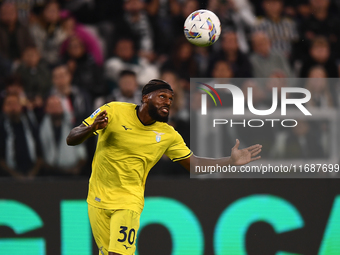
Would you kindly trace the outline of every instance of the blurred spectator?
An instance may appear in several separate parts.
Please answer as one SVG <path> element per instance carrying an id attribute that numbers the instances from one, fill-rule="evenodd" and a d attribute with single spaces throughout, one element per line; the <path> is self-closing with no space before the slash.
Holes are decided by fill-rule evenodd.
<path id="1" fill-rule="evenodd" d="M 63 109 L 60 98 L 56 96 L 50 96 L 47 100 L 45 110 L 46 114 L 43 119 L 40 130 L 40 138 L 43 151 L 43 156 L 45 164 L 46 175 L 63 175 L 68 174 L 75 175 L 79 175 L 85 163 L 86 157 L 86 150 L 83 144 L 79 146 L 67 146 L 66 139 L 73 126 L 71 122 L 70 117 Z"/>
<path id="2" fill-rule="evenodd" d="M 221 26 L 224 31 L 231 30 L 236 32 L 239 46 L 240 50 L 244 53 L 246 53 L 249 51 L 249 47 L 247 39 L 247 36 L 251 29 L 255 24 L 256 20 L 253 10 L 252 6 L 248 0 L 231 0 L 225 1 L 213 0 L 209 0 L 207 9 L 213 11 L 219 17 L 221 22 Z"/>
<path id="3" fill-rule="evenodd" d="M 159 53 L 164 54 L 170 51 L 173 44 L 176 39 L 176 35 L 181 31 L 175 31 L 173 24 L 175 17 L 179 16 L 181 11 L 181 6 L 179 0 L 167 0 L 163 1 L 157 0 L 146 0 L 145 3 L 147 12 L 150 18 L 151 24 L 154 32 L 155 50 Z"/>
<path id="4" fill-rule="evenodd" d="M 8 2 L 12 3 L 16 5 L 17 9 L 18 20 L 22 23 L 24 24 L 28 24 L 32 19 L 32 15 L 34 15 L 34 11 L 33 10 L 38 8 L 42 6 L 46 1 L 47 0 L 6 0 L 2 2 Z"/>
<path id="5" fill-rule="evenodd" d="M 5 86 L 5 82 L 6 78 L 11 71 L 12 67 L 12 65 L 11 61 L 3 56 L 1 52 L 0 55 L 0 91 L 2 91 L 3 90 Z"/>
<path id="6" fill-rule="evenodd" d="M 259 78 L 265 78 L 269 77 L 272 73 L 274 71 L 280 70 L 285 73 L 286 77 L 292 77 L 293 75 L 290 68 L 288 61 L 281 55 L 277 53 L 272 52 L 271 49 L 270 41 L 267 35 L 263 31 L 259 31 L 252 34 L 252 41 L 253 53 L 250 57 L 250 61 L 252 65 L 253 69 L 253 73 L 254 77 Z"/>
<path id="7" fill-rule="evenodd" d="M 68 0 L 59 1 L 63 10 L 72 13 L 72 17 L 77 21 L 76 30 L 78 36 L 77 27 L 80 26 L 86 30 L 86 32 L 90 32 L 91 36 L 95 38 L 97 42 L 99 41 L 101 50 L 106 57 L 108 57 L 112 54 L 113 50 L 112 46 L 114 37 L 114 32 L 116 29 L 116 23 L 121 21 L 124 15 L 123 6 L 125 0 L 75 0 L 70 1 Z M 92 55 L 98 64 L 98 55 L 94 52 L 92 47 L 88 49 L 88 42 L 84 41 L 87 49 L 92 53 L 96 54 L 96 56 Z M 105 54 L 109 52 L 109 55 Z M 62 16 L 64 15 L 62 11 Z M 85 26 L 80 25 L 84 24 Z"/>
<path id="8" fill-rule="evenodd" d="M 228 62 L 223 60 L 219 60 L 215 62 L 212 71 L 212 77 L 222 79 L 228 81 L 232 78 L 234 77 L 232 68 L 231 67 L 228 63 Z"/>
<path id="9" fill-rule="evenodd" d="M 224 60 L 228 62 L 232 69 L 234 77 L 252 77 L 252 67 L 247 56 L 239 50 L 238 42 L 236 33 L 232 31 L 228 31 L 223 34 L 221 39 L 221 51 L 214 53 L 211 57 L 208 71 L 208 75 L 211 73 L 214 63 L 219 60 Z"/>
<path id="10" fill-rule="evenodd" d="M 242 137 L 242 144 L 245 146 L 249 146 L 253 144 L 261 143 L 263 147 L 261 153 L 262 157 L 267 158 L 270 152 L 273 141 L 275 137 L 275 133 L 276 130 L 266 123 L 260 128 L 254 128 L 247 125 L 243 126 L 238 124 L 236 127 L 237 136 Z M 248 92 L 251 88 L 252 94 L 251 98 L 253 107 L 258 110 L 266 110 L 270 108 L 267 104 L 266 100 L 267 94 L 263 88 L 262 84 L 258 83 L 262 80 L 253 80 L 249 79 L 242 83 L 241 88 L 245 97 L 245 102 L 247 105 L 249 94 Z M 232 143 L 237 137 L 234 136 L 230 142 Z M 231 133 L 232 131 L 235 132 L 235 130 L 227 130 Z"/>
<path id="11" fill-rule="evenodd" d="M 18 22 L 16 6 L 12 3 L 4 2 L 0 7 L 0 53 L 2 57 L 8 59 L 12 61 L 16 61 L 20 59 L 25 48 L 30 46 L 34 46 L 34 42 L 30 35 L 27 27 Z"/>
<path id="12" fill-rule="evenodd" d="M 300 0 L 299 3 L 298 3 L 293 0 L 285 0 L 284 3 L 284 12 L 283 10 L 284 15 L 288 16 L 289 17 L 296 17 L 297 15 L 297 7 L 299 6 L 300 2 L 300 1 L 302 2 L 306 0 Z"/>
<path id="13" fill-rule="evenodd" d="M 47 67 L 40 59 L 40 55 L 36 47 L 29 47 L 24 50 L 22 57 L 21 63 L 17 70 L 16 69 L 16 74 L 21 78 L 24 84 L 24 88 L 26 93 L 29 97 L 33 97 L 37 96 L 46 97 L 50 90 L 52 85 L 51 82 L 51 77 L 50 72 Z"/>
<path id="14" fill-rule="evenodd" d="M 329 108 L 328 107 L 332 108 L 335 106 L 334 102 L 328 82 L 326 70 L 322 67 L 320 66 L 314 66 L 316 67 L 312 67 L 309 73 L 305 88 L 309 90 L 311 94 L 311 98 L 306 104 L 306 106 L 325 108 Z"/>
<path id="15" fill-rule="evenodd" d="M 189 80 L 191 76 L 192 77 L 198 77 L 198 64 L 195 58 L 194 46 L 190 43 L 184 38 L 177 41 L 173 48 L 173 51 L 168 61 L 163 64 L 162 70 L 174 70 L 181 79 Z"/>
<path id="16" fill-rule="evenodd" d="M 281 54 L 286 57 L 290 57 L 292 48 L 292 43 L 298 41 L 298 35 L 295 22 L 289 18 L 283 16 L 283 9 L 284 5 L 283 0 L 262 0 L 262 6 L 265 12 L 265 17 L 259 18 L 255 27 L 255 31 L 260 30 L 264 31 L 268 36 L 270 40 L 273 53 L 277 53 Z"/>
<path id="17" fill-rule="evenodd" d="M 288 135 L 282 146 L 284 146 L 284 158 L 291 159 L 293 158 L 298 159 L 313 159 L 324 158 L 325 155 L 320 142 L 320 134 L 314 128 L 312 129 L 310 124 L 306 121 L 302 120 L 298 120 L 298 125 L 288 130 Z"/>
<path id="18" fill-rule="evenodd" d="M 175 127 L 180 121 L 189 122 L 189 99 L 186 97 L 185 92 L 179 81 L 179 78 L 174 71 L 167 70 L 161 73 L 161 79 L 169 83 L 173 89 L 174 95 L 172 104 L 170 114 L 169 113 L 170 124 Z M 182 134 L 179 130 L 175 129 L 181 134 Z M 189 125 L 189 123 L 186 124 Z M 190 130 L 185 130 L 188 131 Z"/>
<path id="19" fill-rule="evenodd" d="M 213 86 L 213 84 L 222 84 L 220 83 L 228 84 L 232 83 L 233 73 L 231 66 L 227 61 L 223 60 L 217 60 L 212 67 L 211 74 L 212 79 L 207 83 Z M 222 126 L 208 132 L 211 134 L 204 138 L 204 141 L 207 146 L 213 146 L 214 140 L 210 138 L 218 134 L 217 130 L 221 131 L 222 136 L 218 138 L 223 140 L 223 147 L 222 149 L 224 153 L 230 150 L 230 145 L 233 144 L 237 136 L 234 131 L 237 129 L 229 129 L 225 132 L 220 130 Z M 232 106 L 233 100 L 230 90 L 226 89 L 219 89 L 218 93 L 222 103 L 222 108 L 228 108 Z M 201 105 L 200 106 L 201 98 L 201 91 L 197 92 L 199 93 L 192 95 L 193 100 L 191 100 L 191 109 L 196 109 L 196 110 L 200 109 Z M 208 108 L 213 107 L 214 103 L 209 99 L 207 103 Z M 190 140 L 194 143 L 197 141 Z M 195 118 L 194 114 L 192 118 Z"/>
<path id="20" fill-rule="evenodd" d="M 211 84 L 222 83 L 227 84 L 232 83 L 230 78 L 233 78 L 233 72 L 230 64 L 226 61 L 222 60 L 217 60 L 214 64 L 211 75 L 213 79 L 210 83 Z M 219 94 L 224 107 L 231 107 L 233 102 L 233 98 L 231 93 L 229 89 L 219 89 Z"/>
<path id="21" fill-rule="evenodd" d="M 325 37 L 322 37 L 318 36 L 313 39 L 309 52 L 309 56 L 303 61 L 302 66 L 300 72 L 300 77 L 307 77 L 309 72 L 311 68 L 318 65 L 324 67 L 327 71 L 327 75 L 330 79 L 331 78 L 339 77 L 339 74 L 337 65 L 335 61 L 331 56 L 331 51 L 329 43 Z"/>
<path id="22" fill-rule="evenodd" d="M 103 15 L 103 10 L 102 13 L 95 13 L 96 1 L 94 0 L 75 0 L 77 1 L 71 0 L 72 1 L 66 0 L 61 0 L 57 2 L 59 2 L 61 9 L 66 10 L 68 13 L 72 13 L 76 18 L 76 19 L 82 23 L 86 23 L 87 24 L 96 22 L 97 16 Z M 107 6 L 108 9 L 109 7 L 113 13 L 117 10 L 113 10 L 112 6 Z M 105 1 L 101 1 L 99 2 L 104 2 L 109 5 L 109 1 Z"/>
<path id="23" fill-rule="evenodd" d="M 79 88 L 71 84 L 72 76 L 66 65 L 61 65 L 54 68 L 52 72 L 52 80 L 54 86 L 52 90 L 52 95 L 56 95 L 60 97 L 65 113 L 69 115 L 71 119 L 71 123 L 74 125 L 77 125 L 83 121 L 87 116 L 88 118 L 88 113 L 92 111 L 92 106 L 89 97 L 86 92 L 83 91 Z"/>
<path id="24" fill-rule="evenodd" d="M 32 125 L 23 113 L 22 106 L 20 102 L 20 98 L 16 95 L 7 95 L 4 100 L 3 108 L 4 118 L 0 125 L 0 164 L 2 169 L 10 175 L 16 178 L 22 179 L 26 177 L 32 178 L 37 175 L 42 165 L 42 161 L 40 157 L 41 151 L 37 130 Z"/>
<path id="25" fill-rule="evenodd" d="M 159 77 L 159 72 L 157 68 L 153 65 L 149 63 L 147 59 L 140 57 L 136 54 L 134 42 L 132 39 L 126 38 L 122 38 L 117 41 L 115 48 L 115 56 L 107 60 L 105 64 L 105 76 L 108 80 L 114 87 L 117 83 L 119 76 L 120 72 L 124 70 L 130 70 L 136 73 L 137 77 L 138 84 L 142 85 L 146 84 L 149 80 Z"/>
<path id="26" fill-rule="evenodd" d="M 243 92 L 244 95 L 246 95 L 245 102 L 246 104 L 246 100 L 248 103 L 248 98 L 249 92 L 248 94 L 249 88 L 250 88 L 252 92 L 252 105 L 253 105 L 255 109 L 268 109 L 268 108 L 265 103 L 266 96 L 267 96 L 264 90 L 262 85 L 258 82 L 260 81 L 253 79 L 255 80 L 246 80 L 243 84 L 242 82 L 241 88 Z"/>
<path id="27" fill-rule="evenodd" d="M 139 87 L 137 82 L 136 75 L 135 73 L 131 71 L 125 70 L 120 73 L 118 83 L 119 88 L 114 89 L 113 92 L 113 101 L 130 102 L 128 103 L 140 104 L 141 97 L 142 97 L 140 88 Z"/>
<path id="28" fill-rule="evenodd" d="M 91 55 L 86 52 L 85 45 L 78 37 L 74 36 L 69 39 L 67 51 L 64 57 L 64 61 L 67 65 L 69 70 L 72 74 L 73 78 L 72 83 L 77 86 L 91 94 L 92 98 L 103 95 L 105 92 L 105 85 L 103 79 L 103 71 L 101 67 L 97 65 Z"/>
<path id="29" fill-rule="evenodd" d="M 28 97 L 25 92 L 22 80 L 19 76 L 13 76 L 9 76 L 6 80 L 6 85 L 5 90 L 1 92 L 0 103 L 1 103 L 7 95 L 15 95 L 19 97 L 20 104 L 23 108 L 26 115 L 32 125 L 37 128 L 41 119 L 43 115 L 43 98 L 39 95 Z"/>
<path id="30" fill-rule="evenodd" d="M 163 18 L 165 22 L 167 19 L 168 21 L 169 13 L 173 15 L 179 14 L 181 7 L 179 2 L 175 0 L 160 1 L 158 0 L 147 0 L 145 8 L 149 16 L 158 16 L 158 20 L 163 20 Z"/>
<path id="31" fill-rule="evenodd" d="M 114 22 L 119 19 L 123 16 L 123 6 L 124 0 L 114 0 L 116 1 L 108 0 L 60 0 L 61 7 L 71 12 L 76 18 L 80 22 L 86 24 L 91 24 L 103 22 Z"/>
<path id="32" fill-rule="evenodd" d="M 273 104 L 273 89 L 277 87 L 277 96 L 278 102 L 277 104 L 280 108 L 281 104 L 281 88 L 286 87 L 290 86 L 288 85 L 290 80 L 286 78 L 286 74 L 279 70 L 276 71 L 273 71 L 269 77 L 269 79 L 259 80 L 261 81 L 259 82 L 264 81 L 264 86 L 266 98 L 265 102 L 268 107 L 271 107 Z"/>
<path id="33" fill-rule="evenodd" d="M 174 95 L 170 113 L 169 116 L 169 125 L 173 126 L 176 130 L 176 131 L 180 133 L 186 143 L 190 145 L 190 122 L 189 105 L 189 101 L 187 97 L 186 99 L 185 93 L 179 81 L 179 79 L 175 72 L 169 70 L 162 72 L 161 79 L 169 83 L 173 89 Z"/>
<path id="34" fill-rule="evenodd" d="M 329 41 L 336 56 L 336 59 L 340 57 L 339 53 L 340 37 L 340 23 L 338 13 L 335 15 L 331 13 L 329 9 L 330 5 L 330 0 L 310 0 L 311 16 L 302 23 L 300 29 L 300 33 L 303 39 L 303 47 L 306 48 L 309 42 L 314 40 L 317 36 L 323 36 Z M 303 50 L 303 48 L 300 49 Z"/>
<path id="35" fill-rule="evenodd" d="M 185 0 L 180 2 L 180 11 L 177 15 L 172 18 L 174 32 L 173 37 L 174 39 L 172 40 L 173 44 L 179 38 L 183 36 L 183 29 L 184 23 L 187 17 L 193 12 L 199 9 L 200 6 L 199 1 L 195 0 Z"/>
<path id="36" fill-rule="evenodd" d="M 208 132 L 208 135 L 204 139 L 204 143 L 212 149 L 217 138 L 222 141 L 221 152 L 223 156 L 226 156 L 235 140 L 238 137 L 236 128 L 226 129 L 221 125 Z M 212 81 L 206 82 L 212 86 L 215 84 L 234 84 L 232 80 L 234 76 L 231 64 L 224 60 L 220 59 L 213 63 L 211 73 Z M 232 107 L 233 103 L 233 97 L 230 90 L 221 88 L 223 89 L 218 89 L 218 94 L 222 102 L 221 107 L 226 108 Z M 208 108 L 215 107 L 211 100 L 208 100 Z M 213 156 L 213 152 L 212 150 L 210 155 Z M 194 143 L 197 142 L 190 140 Z M 217 100 L 215 101 L 219 104 Z M 201 99 L 198 100 L 201 101 Z M 215 137 L 218 136 L 218 138 Z"/>
<path id="37" fill-rule="evenodd" d="M 298 26 L 299 28 L 300 26 L 300 24 L 304 22 L 310 17 L 311 13 L 311 7 L 309 3 L 309 0 L 301 0 L 297 3 L 296 10 L 296 18 Z"/>
<path id="38" fill-rule="evenodd" d="M 67 33 L 68 39 L 64 41 L 61 47 L 61 54 L 64 55 L 69 45 L 71 38 L 76 37 L 80 39 L 84 45 L 86 50 L 92 57 L 97 65 L 100 66 L 102 65 L 104 60 L 103 51 L 100 46 L 98 39 L 94 37 L 91 33 L 87 31 L 86 27 L 81 24 L 77 23 L 74 17 L 67 11 L 61 11 L 62 24 L 62 28 Z"/>
<path id="39" fill-rule="evenodd" d="M 59 4 L 55 1 L 50 1 L 45 5 L 41 11 L 38 23 L 31 25 L 30 29 L 33 37 L 35 41 L 37 47 L 43 59 L 52 67 L 56 65 L 60 59 L 59 57 L 60 53 L 60 49 L 62 42 L 66 39 L 67 35 L 63 30 L 60 25 Z"/>
<path id="40" fill-rule="evenodd" d="M 132 71 L 128 70 L 124 70 L 119 74 L 118 87 L 119 88 L 115 88 L 110 95 L 104 98 L 100 98 L 96 100 L 95 105 L 97 108 L 106 103 L 113 101 L 126 102 L 136 104 L 140 104 L 142 96 L 140 88 L 137 83 L 136 74 Z"/>
<path id="41" fill-rule="evenodd" d="M 145 10 L 145 4 L 143 0 L 126 0 L 123 7 L 124 9 L 124 14 L 123 19 L 117 21 L 117 27 L 116 36 L 129 36 L 133 38 L 139 51 L 139 55 L 143 56 L 152 61 L 154 57 L 153 55 L 154 47 L 152 26 L 151 25 L 149 19 Z"/>
<path id="42" fill-rule="evenodd" d="M 5 97 L 11 94 L 13 95 L 17 95 L 19 98 L 20 104 L 24 107 L 25 107 L 27 102 L 27 98 L 25 92 L 20 78 L 16 76 L 10 76 L 6 78 L 5 82 L 5 86 L 4 90 L 1 91 L 0 98 L 0 104 L 2 107 Z"/>

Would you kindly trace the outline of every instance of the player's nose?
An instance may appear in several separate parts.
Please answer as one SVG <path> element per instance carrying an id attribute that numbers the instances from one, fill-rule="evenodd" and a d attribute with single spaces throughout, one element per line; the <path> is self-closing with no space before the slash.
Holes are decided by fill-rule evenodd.
<path id="1" fill-rule="evenodd" d="M 167 98 L 165 101 L 166 106 L 169 107 L 170 107 L 170 106 L 172 102 L 170 98 Z"/>

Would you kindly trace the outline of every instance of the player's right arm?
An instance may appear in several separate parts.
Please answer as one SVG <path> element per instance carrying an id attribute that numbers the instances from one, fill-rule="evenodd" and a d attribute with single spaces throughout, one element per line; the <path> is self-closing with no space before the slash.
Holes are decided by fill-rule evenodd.
<path id="1" fill-rule="evenodd" d="M 189 157 L 185 159 L 178 161 L 181 165 L 189 171 L 195 169 L 195 166 L 209 166 L 213 165 L 234 166 L 239 166 L 244 165 L 261 158 L 262 157 L 257 155 L 261 152 L 262 145 L 257 144 L 243 149 L 239 149 L 240 141 L 236 138 L 236 145 L 232 148 L 230 157 L 216 158 L 208 158 L 198 157 L 193 154 Z M 194 170 L 191 172 L 197 174 Z"/>
<path id="2" fill-rule="evenodd" d="M 100 112 L 97 116 L 92 124 L 87 126 L 83 124 L 80 125 L 72 129 L 66 140 L 68 145 L 74 146 L 79 144 L 83 142 L 90 137 L 94 135 L 94 133 L 98 130 L 103 129 L 107 126 L 108 122 L 108 118 L 106 110 Z"/>

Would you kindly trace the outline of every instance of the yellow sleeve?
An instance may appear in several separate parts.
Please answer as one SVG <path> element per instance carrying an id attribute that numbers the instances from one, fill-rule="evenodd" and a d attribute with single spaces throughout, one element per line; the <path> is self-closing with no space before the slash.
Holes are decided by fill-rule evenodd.
<path id="1" fill-rule="evenodd" d="M 105 110 L 106 110 L 108 119 L 108 126 L 110 122 L 112 117 L 112 111 L 113 105 L 111 104 L 105 104 L 97 109 L 87 118 L 81 122 L 85 125 L 88 126 L 92 125 L 96 118 L 99 113 Z M 96 135 L 102 131 L 103 129 L 102 130 L 98 130 L 94 132 L 92 132 Z M 107 127 L 106 125 L 105 129 Z"/>
<path id="2" fill-rule="evenodd" d="M 191 150 L 187 147 L 181 135 L 176 131 L 174 131 L 173 135 L 174 133 L 175 138 L 173 142 L 166 151 L 165 154 L 166 155 L 174 162 L 178 161 L 183 160 L 190 157 L 192 154 Z"/>

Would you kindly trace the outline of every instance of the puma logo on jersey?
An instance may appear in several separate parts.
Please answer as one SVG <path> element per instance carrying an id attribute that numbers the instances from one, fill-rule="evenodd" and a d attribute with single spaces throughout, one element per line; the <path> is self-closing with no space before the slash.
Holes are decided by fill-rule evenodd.
<path id="1" fill-rule="evenodd" d="M 132 248 L 125 245 L 123 245 L 126 249 L 127 250 L 128 248 Z"/>
<path id="2" fill-rule="evenodd" d="M 156 134 L 156 141 L 159 142 L 161 141 L 161 135 L 166 134 L 164 133 L 160 133 L 156 131 L 152 131 Z"/>
<path id="3" fill-rule="evenodd" d="M 104 253 L 102 249 L 103 249 L 103 247 L 102 245 L 99 249 L 102 255 L 104 255 Z"/>
<path id="4" fill-rule="evenodd" d="M 129 128 L 123 125 L 121 126 L 126 130 L 132 130 L 132 128 Z"/>

